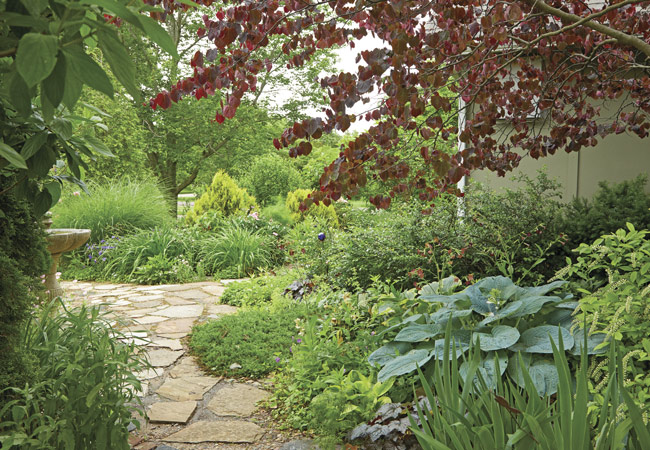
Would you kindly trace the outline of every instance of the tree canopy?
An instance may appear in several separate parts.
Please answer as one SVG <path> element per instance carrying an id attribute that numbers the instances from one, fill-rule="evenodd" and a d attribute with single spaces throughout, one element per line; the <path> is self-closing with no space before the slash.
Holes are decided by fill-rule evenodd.
<path id="1" fill-rule="evenodd" d="M 349 46 L 368 35 L 378 37 L 385 45 L 361 52 L 356 70 L 327 75 L 319 82 L 329 98 L 323 117 L 299 119 L 273 142 L 278 149 L 287 148 L 291 157 L 310 153 L 311 141 L 335 130 L 346 131 L 358 117 L 350 112 L 351 106 L 367 101 L 370 95 L 384 97 L 381 103 L 363 114 L 376 124 L 342 147 L 339 157 L 326 168 L 320 180 L 321 188 L 309 200 L 329 202 L 345 195 L 354 195 L 371 177 L 391 183 L 390 196 L 376 195 L 370 200 L 379 207 L 389 206 L 391 197 L 415 187 L 423 200 L 430 201 L 442 192 L 455 191 L 455 183 L 475 169 L 489 169 L 502 175 L 517 166 L 524 153 L 534 158 L 595 145 L 603 136 L 627 131 L 646 138 L 650 127 L 650 2 L 630 0 L 435 0 L 341 0 L 321 1 L 303 0 L 225 1 L 199 0 L 206 12 L 195 37 L 204 42 L 189 60 L 189 73 L 150 99 L 149 106 L 167 108 L 187 95 L 199 99 L 219 93 L 223 96 L 214 117 L 217 124 L 233 118 L 245 96 L 254 97 L 267 73 L 282 63 L 292 70 L 303 67 L 321 49 Z M 12 0 L 2 2 L 0 59 L 2 67 L 3 122 L 29 117 L 12 129 L 28 123 L 36 130 L 15 132 L 0 144 L 0 170 L 33 170 L 29 160 L 52 160 L 51 153 L 63 152 L 72 166 L 77 165 L 76 154 L 105 150 L 93 140 L 70 140 L 69 125 L 56 120 L 57 105 L 73 106 L 84 84 L 110 96 L 114 93 L 109 78 L 87 53 L 98 47 L 116 78 L 135 99 L 140 95 L 134 65 L 114 29 L 122 20 L 141 30 L 173 58 L 179 57 L 168 33 L 152 19 L 163 20 L 177 9 L 195 8 L 197 4 L 188 0 L 147 0 L 146 4 L 121 0 L 43 1 Z M 462 150 L 449 153 L 449 142 L 459 136 Z M 282 59 L 267 50 L 272 43 L 282 49 Z M 458 113 L 468 117 L 459 131 Z M 46 136 L 30 141 L 34 134 Z"/>
<path id="2" fill-rule="evenodd" d="M 150 106 L 167 108 L 187 94 L 198 99 L 223 89 L 228 91 L 215 116 L 218 123 L 233 118 L 245 94 L 257 90 L 259 77 L 273 67 L 274 61 L 257 55 L 276 36 L 284 37 L 283 52 L 292 55 L 288 67 L 301 67 L 318 49 L 349 45 L 369 35 L 378 37 L 385 45 L 361 53 L 356 71 L 332 74 L 320 80 L 330 99 L 323 118 L 305 119 L 286 129 L 274 142 L 277 148 L 288 148 L 291 156 L 309 154 L 312 141 L 334 130 L 346 131 L 357 118 L 349 109 L 372 94 L 385 96 L 382 104 L 363 114 L 377 123 L 345 146 L 339 157 L 323 171 L 320 190 L 311 199 L 328 203 L 344 195 L 354 195 L 371 175 L 392 182 L 391 196 L 375 196 L 371 201 L 378 206 L 388 206 L 393 195 L 416 186 L 423 200 L 432 200 L 441 192 L 455 190 L 455 183 L 475 169 L 489 169 L 502 175 L 517 166 L 524 152 L 534 158 L 595 145 L 599 139 L 614 133 L 631 132 L 646 138 L 650 124 L 650 2 L 629 0 L 586 1 L 580 0 L 416 0 L 412 1 L 342 0 L 331 1 L 267 0 L 256 2 L 228 1 L 213 15 L 203 17 L 204 25 L 197 33 L 211 43 L 209 50 L 197 51 L 191 59 L 193 73 L 151 99 Z M 465 146 L 453 155 L 441 150 L 441 144 L 457 135 Z M 408 139 L 412 154 L 395 153 Z M 458 113 L 468 114 L 463 129 L 458 130 Z M 612 113 L 605 106 L 605 101 L 618 101 Z M 500 131 L 500 123 L 509 123 L 513 132 Z M 413 171 L 410 162 L 417 158 L 423 162 Z M 173 8 L 173 3 L 164 1 L 164 8 Z"/>

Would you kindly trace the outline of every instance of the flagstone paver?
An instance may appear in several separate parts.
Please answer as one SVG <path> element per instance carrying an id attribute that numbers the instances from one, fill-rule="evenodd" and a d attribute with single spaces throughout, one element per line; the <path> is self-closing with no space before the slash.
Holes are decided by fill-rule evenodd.
<path id="1" fill-rule="evenodd" d="M 148 411 L 149 421 L 154 422 L 181 423 L 187 423 L 197 406 L 197 401 L 185 401 L 183 402 L 158 402 L 151 405 Z"/>
<path id="2" fill-rule="evenodd" d="M 247 384 L 236 383 L 230 386 L 226 386 L 217 391 L 212 400 L 208 403 L 207 407 L 212 411 L 219 416 L 230 416 L 249 417 L 257 408 L 257 403 L 268 398 L 269 393 L 263 390 Z"/>
<path id="3" fill-rule="evenodd" d="M 166 367 L 171 365 L 179 359 L 185 352 L 184 350 L 173 351 L 168 349 L 163 348 L 161 349 L 154 349 L 147 352 L 148 359 L 153 367 Z"/>
<path id="4" fill-rule="evenodd" d="M 195 357 L 185 354 L 188 350 L 183 340 L 191 331 L 193 326 L 209 318 L 217 318 L 238 312 L 236 307 L 218 304 L 219 297 L 224 293 L 226 283 L 202 282 L 177 285 L 142 286 L 122 284 L 75 282 L 62 282 L 71 306 L 86 304 L 99 305 L 124 336 L 121 341 L 135 344 L 137 350 L 145 351 L 153 368 L 134 374 L 141 382 L 144 392 L 137 393 L 146 405 L 149 419 L 134 438 L 134 448 L 146 450 L 161 449 L 200 450 L 253 448 L 248 445 L 255 442 L 255 448 L 268 450 L 280 448 L 286 439 L 277 439 L 278 433 L 261 427 L 249 418 L 253 414 L 258 417 L 256 404 L 270 394 L 259 388 L 260 384 L 233 383 L 222 378 L 210 376 L 200 368 Z M 148 437 L 143 441 L 138 440 L 143 436 Z"/>
<path id="5" fill-rule="evenodd" d="M 192 443 L 215 442 L 248 443 L 254 442 L 263 434 L 263 430 L 257 425 L 253 423 L 245 421 L 199 421 L 191 424 L 184 429 L 164 439 L 170 442 Z"/>
<path id="6" fill-rule="evenodd" d="M 168 399 L 177 401 L 202 400 L 205 393 L 220 381 L 220 379 L 211 377 L 199 376 L 200 377 L 195 377 L 168 378 L 156 392 L 156 393 Z"/>

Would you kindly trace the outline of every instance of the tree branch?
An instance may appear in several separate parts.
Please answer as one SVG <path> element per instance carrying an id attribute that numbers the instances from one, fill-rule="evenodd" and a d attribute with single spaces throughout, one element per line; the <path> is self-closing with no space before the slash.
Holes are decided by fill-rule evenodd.
<path id="1" fill-rule="evenodd" d="M 194 182 L 198 174 L 202 164 L 205 160 L 209 158 L 213 155 L 230 141 L 229 137 L 223 140 L 215 146 L 204 151 L 200 159 L 196 163 L 187 178 L 180 183 L 175 189 L 175 194 L 177 195 L 184 189 Z"/>
<path id="2" fill-rule="evenodd" d="M 549 5 L 542 0 L 523 0 L 536 10 L 550 14 L 572 24 L 561 29 L 547 34 L 549 36 L 563 32 L 581 25 L 585 26 L 605 35 L 615 39 L 620 44 L 635 48 L 643 53 L 650 59 L 650 45 L 637 37 L 620 31 L 603 24 L 593 21 L 592 19 L 599 17 L 614 9 L 618 9 L 626 5 L 642 2 L 638 0 L 627 0 L 609 6 L 602 11 L 583 17 L 560 10 Z"/>

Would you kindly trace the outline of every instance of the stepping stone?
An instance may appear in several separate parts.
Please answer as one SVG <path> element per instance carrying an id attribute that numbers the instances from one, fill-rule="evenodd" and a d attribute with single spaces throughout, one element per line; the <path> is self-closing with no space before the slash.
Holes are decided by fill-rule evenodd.
<path id="1" fill-rule="evenodd" d="M 165 322 L 160 323 L 156 328 L 157 334 L 161 335 L 165 334 L 176 333 L 185 333 L 185 335 L 189 334 L 194 324 L 194 319 L 190 318 L 180 318 L 182 319 L 169 320 Z"/>
<path id="2" fill-rule="evenodd" d="M 153 300 L 149 301 L 143 302 L 138 302 L 132 305 L 132 306 L 140 309 L 151 308 L 160 307 L 158 306 L 165 305 L 160 301 L 162 300 Z"/>
<path id="3" fill-rule="evenodd" d="M 196 362 L 194 357 L 186 357 L 182 359 L 181 358 L 180 362 L 169 371 L 169 375 L 174 378 L 189 377 L 201 377 L 206 375 L 201 369 Z"/>
<path id="4" fill-rule="evenodd" d="M 269 393 L 261 389 L 245 384 L 234 384 L 219 389 L 206 407 L 219 416 L 230 416 L 249 417 L 257 408 L 257 403 L 269 397 Z"/>
<path id="5" fill-rule="evenodd" d="M 136 319 L 136 322 L 140 324 L 150 324 L 159 323 L 170 319 L 168 317 L 156 316 L 145 316 Z"/>
<path id="6" fill-rule="evenodd" d="M 184 305 L 192 305 L 196 304 L 195 302 L 177 297 L 166 297 L 165 300 L 166 303 L 173 306 Z"/>
<path id="7" fill-rule="evenodd" d="M 189 289 L 191 290 L 183 291 L 179 291 L 175 293 L 175 295 L 184 299 L 195 300 L 201 299 L 203 298 L 210 297 L 211 295 L 199 289 Z"/>
<path id="8" fill-rule="evenodd" d="M 219 378 L 207 377 L 194 377 L 168 378 L 156 392 L 160 395 L 171 400 L 177 401 L 202 400 L 204 394 L 221 380 Z"/>
<path id="9" fill-rule="evenodd" d="M 197 421 L 180 431 L 169 436 L 163 440 L 171 442 L 190 443 L 217 442 L 240 443 L 252 443 L 257 441 L 263 434 L 263 429 L 254 423 L 243 421 Z"/>
<path id="10" fill-rule="evenodd" d="M 134 373 L 134 374 L 137 379 L 142 381 L 151 379 L 156 378 L 163 375 L 164 371 L 165 370 L 161 368 L 155 369 L 157 368 L 152 368 L 144 371 Z"/>
<path id="11" fill-rule="evenodd" d="M 152 307 L 148 307 L 143 309 L 138 309 L 130 311 L 128 314 L 131 318 L 137 318 L 142 317 L 146 315 L 151 314 L 157 311 L 157 309 Z"/>
<path id="12" fill-rule="evenodd" d="M 165 367 L 169 366 L 175 362 L 184 354 L 184 350 L 173 351 L 166 349 L 155 349 L 147 352 L 147 356 L 149 360 L 151 365 L 155 367 Z"/>
<path id="13" fill-rule="evenodd" d="M 170 339 L 158 337 L 154 337 L 156 338 L 152 338 L 152 342 L 147 346 L 152 347 L 161 347 L 168 348 L 172 350 L 182 350 L 183 348 L 181 341 L 177 339 Z"/>
<path id="14" fill-rule="evenodd" d="M 187 305 L 171 306 L 157 311 L 156 314 L 162 316 L 170 318 L 196 318 L 200 316 L 203 312 L 203 305 L 191 304 L 193 305 Z"/>
<path id="15" fill-rule="evenodd" d="M 152 404 L 148 412 L 150 422 L 181 423 L 186 423 L 190 418 L 197 406 L 197 401 L 185 401 L 183 402 L 159 402 Z"/>
<path id="16" fill-rule="evenodd" d="M 209 314 L 222 315 L 229 315 L 237 313 L 238 308 L 234 306 L 217 304 L 217 305 L 207 305 L 207 311 Z"/>
<path id="17" fill-rule="evenodd" d="M 177 284 L 173 284 L 175 285 L 158 285 L 157 288 L 166 292 L 172 292 L 183 291 L 188 289 L 188 285 Z"/>
<path id="18" fill-rule="evenodd" d="M 105 290 L 110 290 L 118 288 L 118 286 L 116 285 L 98 285 L 93 287 L 94 290 L 102 291 Z"/>
<path id="19" fill-rule="evenodd" d="M 177 340 L 185 337 L 189 335 L 189 332 L 183 332 L 181 333 L 158 333 L 158 336 L 168 339 L 175 339 Z"/>
<path id="20" fill-rule="evenodd" d="M 130 296 L 129 294 L 129 299 L 134 302 L 140 303 L 141 302 L 145 302 L 157 300 L 162 300 L 164 299 L 164 295 L 160 294 L 152 295 L 147 295 L 131 294 Z"/>
<path id="21" fill-rule="evenodd" d="M 204 286 L 203 285 L 202 289 L 210 294 L 210 295 L 215 296 L 221 296 L 225 290 L 226 288 L 225 286 L 214 284 L 216 285 Z"/>

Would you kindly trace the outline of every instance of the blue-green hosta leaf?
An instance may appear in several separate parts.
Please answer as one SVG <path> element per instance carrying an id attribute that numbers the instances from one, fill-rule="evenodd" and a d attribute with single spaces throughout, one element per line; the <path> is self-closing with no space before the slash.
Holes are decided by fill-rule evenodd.
<path id="1" fill-rule="evenodd" d="M 434 353 L 429 349 L 413 349 L 405 354 L 397 357 L 388 362 L 380 371 L 378 374 L 378 381 L 383 382 L 394 376 L 403 375 L 414 371 L 419 367 L 423 367 L 432 357 Z"/>
<path id="2" fill-rule="evenodd" d="M 464 292 L 470 297 L 472 304 L 472 308 L 479 313 L 485 315 L 496 312 L 496 306 L 487 302 L 493 290 L 499 291 L 499 300 L 517 300 L 520 296 L 525 294 L 525 289 L 517 286 L 508 278 L 501 276 L 485 278 L 473 285 L 467 288 Z"/>
<path id="3" fill-rule="evenodd" d="M 468 350 L 470 346 L 468 340 L 469 334 L 466 336 L 452 336 L 448 344 L 448 352 L 451 356 L 453 347 L 455 341 L 455 357 L 458 358 Z M 443 360 L 445 352 L 445 339 L 439 339 L 434 342 L 434 352 L 431 354 L 438 360 Z"/>
<path id="4" fill-rule="evenodd" d="M 432 303 L 442 303 L 448 306 L 454 306 L 458 304 L 465 305 L 470 305 L 470 299 L 468 295 L 463 292 L 460 293 L 450 295 L 430 294 L 424 294 L 419 296 L 419 298 L 427 302 Z"/>
<path id="5" fill-rule="evenodd" d="M 480 349 L 483 351 L 494 351 L 507 348 L 515 344 L 520 339 L 520 334 L 517 329 L 509 326 L 499 325 L 491 329 L 490 333 L 483 333 L 475 332 L 472 337 L 474 344 L 478 340 L 480 340 Z"/>
<path id="6" fill-rule="evenodd" d="M 596 333 L 587 336 L 587 354 L 589 355 L 607 353 L 607 344 L 601 346 L 605 341 L 607 334 L 603 333 Z M 575 340 L 575 346 L 570 350 L 570 354 L 578 356 L 581 355 L 584 347 L 584 329 L 577 329 L 573 336 Z"/>
<path id="7" fill-rule="evenodd" d="M 442 308 L 429 316 L 429 319 L 433 322 L 442 325 L 446 324 L 450 319 L 454 320 L 453 319 L 470 316 L 473 312 L 471 309 L 458 310 L 445 308 Z"/>
<path id="8" fill-rule="evenodd" d="M 537 391 L 540 396 L 551 395 L 557 392 L 559 381 L 559 377 L 558 372 L 553 360 L 537 356 L 521 354 L 524 365 L 530 376 Z M 509 359 L 508 368 L 508 374 L 520 387 L 525 387 L 525 381 L 518 357 L 513 357 Z"/>
<path id="9" fill-rule="evenodd" d="M 551 296 L 526 296 L 521 298 L 518 301 L 522 303 L 522 306 L 510 317 L 521 317 L 537 313 L 547 303 L 552 302 L 557 303 L 562 301 L 561 297 Z"/>
<path id="10" fill-rule="evenodd" d="M 568 301 L 557 304 L 556 307 L 559 308 L 566 309 L 575 310 L 579 304 L 579 302 L 577 301 Z"/>
<path id="11" fill-rule="evenodd" d="M 407 352 L 413 348 L 410 344 L 402 342 L 390 342 L 373 352 L 368 358 L 368 362 L 372 365 L 378 364 L 378 365 L 382 366 L 394 359 L 398 356 L 403 354 Z"/>
<path id="12" fill-rule="evenodd" d="M 444 331 L 443 327 L 438 324 L 412 324 L 401 330 L 395 338 L 395 341 L 406 342 L 420 342 L 440 334 Z"/>
<path id="13" fill-rule="evenodd" d="M 519 342 L 523 351 L 529 353 L 536 353 L 553 354 L 551 342 L 551 338 L 555 344 L 559 349 L 559 334 L 561 332 L 565 350 L 570 350 L 574 345 L 574 338 L 567 329 L 561 327 L 550 325 L 543 325 L 526 330 L 521 335 Z"/>
<path id="14" fill-rule="evenodd" d="M 540 296 L 545 295 L 549 292 L 563 286 L 569 282 L 562 280 L 558 280 L 553 282 L 552 282 L 545 285 L 533 287 L 528 287 L 524 288 L 526 291 L 527 295 L 536 296 Z"/>
<path id="15" fill-rule="evenodd" d="M 479 324 L 479 326 L 484 326 L 496 321 L 512 316 L 517 313 L 518 310 L 523 307 L 522 301 L 518 300 L 519 301 L 514 301 L 507 304 L 503 307 L 497 310 L 493 313 L 489 313 Z"/>
<path id="16" fill-rule="evenodd" d="M 488 389 L 496 389 L 498 377 L 501 377 L 508 367 L 508 358 L 507 353 L 502 351 L 503 352 L 489 352 L 481 362 L 478 369 Z M 470 365 L 470 364 L 467 360 L 460 365 L 459 372 L 465 383 L 467 383 L 467 377 Z M 478 375 L 475 375 L 474 379 L 475 387 L 480 389 L 481 385 Z M 498 360 L 499 372 L 497 376 L 497 358 Z"/>

